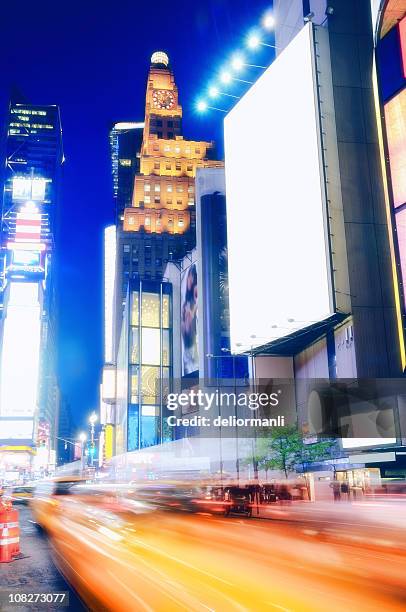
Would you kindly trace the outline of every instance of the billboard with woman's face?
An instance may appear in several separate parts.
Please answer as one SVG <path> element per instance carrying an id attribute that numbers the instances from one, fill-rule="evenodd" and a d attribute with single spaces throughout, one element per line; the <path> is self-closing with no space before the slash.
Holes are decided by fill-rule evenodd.
<path id="1" fill-rule="evenodd" d="M 181 328 L 182 350 L 182 376 L 190 375 L 198 371 L 198 343 L 197 332 L 198 310 L 197 279 L 197 269 L 195 263 L 182 272 L 181 279 Z"/>

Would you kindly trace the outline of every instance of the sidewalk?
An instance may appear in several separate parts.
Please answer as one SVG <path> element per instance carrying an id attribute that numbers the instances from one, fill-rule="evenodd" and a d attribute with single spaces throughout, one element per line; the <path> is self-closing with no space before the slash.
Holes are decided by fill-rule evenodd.
<path id="1" fill-rule="evenodd" d="M 45 535 L 39 531 L 31 521 L 31 511 L 24 505 L 14 505 L 19 512 L 20 530 L 20 549 L 23 557 L 7 564 L 0 564 L 0 591 L 2 598 L 0 608 L 1 612 L 10 612 L 18 610 L 45 610 L 49 611 L 58 610 L 74 610 L 80 612 L 85 609 L 75 594 L 69 587 L 56 568 L 52 560 L 50 545 Z M 16 593 L 60 593 L 69 591 L 69 607 L 63 607 L 49 603 L 36 603 L 18 605 L 14 604 L 8 606 L 5 602 L 5 594 Z"/>

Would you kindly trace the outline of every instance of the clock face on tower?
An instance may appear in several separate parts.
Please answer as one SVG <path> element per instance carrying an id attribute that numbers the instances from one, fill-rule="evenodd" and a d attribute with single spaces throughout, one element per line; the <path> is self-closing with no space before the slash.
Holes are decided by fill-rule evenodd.
<path id="1" fill-rule="evenodd" d="M 154 90 L 152 95 L 153 103 L 154 108 L 161 109 L 169 110 L 175 107 L 175 97 L 173 92 L 169 90 Z"/>

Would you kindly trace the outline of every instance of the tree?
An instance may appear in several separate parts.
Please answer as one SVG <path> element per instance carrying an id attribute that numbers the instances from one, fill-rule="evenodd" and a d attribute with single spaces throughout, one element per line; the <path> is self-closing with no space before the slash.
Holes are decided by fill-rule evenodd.
<path id="1" fill-rule="evenodd" d="M 305 445 L 302 434 L 298 431 L 297 427 L 291 426 L 284 427 L 270 430 L 269 435 L 265 438 L 258 438 L 256 442 L 256 446 L 251 460 L 257 463 L 258 468 L 262 468 L 267 472 L 272 469 L 276 469 L 284 472 L 286 478 L 288 477 L 288 473 L 294 471 L 295 465 L 322 459 L 326 457 L 334 442 L 328 440 Z"/>

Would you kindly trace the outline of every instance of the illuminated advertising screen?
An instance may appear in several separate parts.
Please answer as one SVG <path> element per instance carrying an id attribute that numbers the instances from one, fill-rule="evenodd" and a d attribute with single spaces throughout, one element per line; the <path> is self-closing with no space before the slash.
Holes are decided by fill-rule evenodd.
<path id="1" fill-rule="evenodd" d="M 33 430 L 34 420 L 6 420 L 0 419 L 0 440 L 33 440 Z"/>
<path id="2" fill-rule="evenodd" d="M 42 201 L 45 199 L 46 179 L 42 178 L 34 178 L 23 176 L 19 177 L 14 177 L 12 183 L 12 199 L 16 201 L 24 200 L 25 201 Z"/>
<path id="3" fill-rule="evenodd" d="M 36 251 L 28 251 L 22 250 L 20 251 L 17 250 L 13 251 L 12 260 L 13 265 L 17 266 L 28 267 L 35 267 L 40 265 L 40 253 Z"/>
<path id="4" fill-rule="evenodd" d="M 40 358 L 41 311 L 39 300 L 39 283 L 19 282 L 10 282 L 8 298 L 6 302 L 0 374 L 1 378 L 0 397 L 0 416 L 15 417 L 33 417 L 36 413 Z"/>
<path id="5" fill-rule="evenodd" d="M 402 92 L 385 104 L 385 116 L 392 182 L 394 205 L 396 207 L 400 206 L 406 202 L 406 88 Z"/>
<path id="6" fill-rule="evenodd" d="M 197 279 L 197 271 L 196 264 L 193 264 L 182 272 L 181 279 L 181 333 L 182 355 L 182 375 L 186 376 L 198 371 L 198 343 L 197 328 L 198 306 Z"/>
<path id="7" fill-rule="evenodd" d="M 313 34 L 310 24 L 306 25 L 229 113 L 224 123 L 225 135 L 228 252 L 231 345 L 234 353 L 261 345 L 323 320 L 333 314 L 331 295 L 330 269 L 323 172 L 321 157 L 317 91 L 315 81 Z"/>

